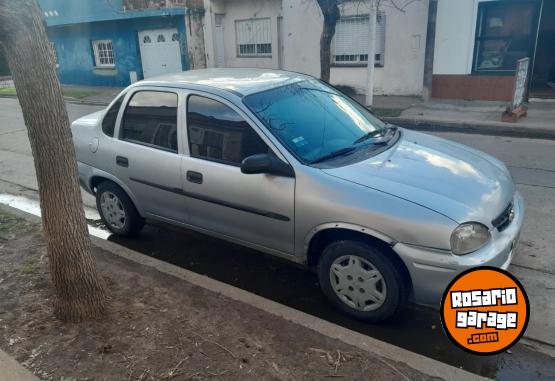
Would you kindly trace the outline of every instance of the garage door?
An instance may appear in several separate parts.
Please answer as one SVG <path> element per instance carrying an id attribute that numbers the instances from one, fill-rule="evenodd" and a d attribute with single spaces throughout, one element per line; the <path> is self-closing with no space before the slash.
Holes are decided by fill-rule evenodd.
<path id="1" fill-rule="evenodd" d="M 160 29 L 158 30 L 147 30 L 138 32 L 143 72 L 144 78 L 147 78 L 159 75 L 178 72 L 182 71 L 179 37 L 177 29 Z"/>

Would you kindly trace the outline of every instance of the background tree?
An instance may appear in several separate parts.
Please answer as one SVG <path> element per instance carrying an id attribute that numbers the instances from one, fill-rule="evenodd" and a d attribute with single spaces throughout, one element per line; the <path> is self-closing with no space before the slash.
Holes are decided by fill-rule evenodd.
<path id="1" fill-rule="evenodd" d="M 0 0 L 0 49 L 3 48 L 16 89 L 31 145 L 38 182 L 43 225 L 52 280 L 55 289 L 54 312 L 60 320 L 77 322 L 87 318 L 100 317 L 107 312 L 107 300 L 104 285 L 97 272 L 86 224 L 77 174 L 77 167 L 67 111 L 55 69 L 54 54 L 47 38 L 41 12 L 35 0 Z"/>
<path id="2" fill-rule="evenodd" d="M 369 32 L 371 37 L 369 41 L 367 72 L 366 95 L 366 105 L 370 107 L 373 103 L 374 71 L 375 63 L 373 58 L 375 55 L 375 40 L 377 17 L 378 12 L 381 6 L 387 6 L 404 13 L 407 6 L 412 3 L 420 0 L 353 0 L 349 1 L 339 0 L 316 0 L 324 19 L 323 24 L 323 28 L 320 41 L 320 57 L 321 73 L 320 78 L 326 82 L 330 82 L 331 50 L 331 45 L 335 32 L 337 22 L 341 15 L 340 5 L 343 5 L 348 2 L 355 3 L 357 9 L 364 5 L 368 8 L 369 16 Z"/>
<path id="3" fill-rule="evenodd" d="M 338 4 L 339 0 L 317 0 L 318 5 L 322 13 L 324 21 L 323 22 L 323 28 L 320 40 L 320 58 L 321 72 L 320 77 L 323 81 L 328 82 L 330 81 L 331 51 L 331 43 L 335 34 L 336 25 L 338 20 L 340 17 L 340 12 Z"/>

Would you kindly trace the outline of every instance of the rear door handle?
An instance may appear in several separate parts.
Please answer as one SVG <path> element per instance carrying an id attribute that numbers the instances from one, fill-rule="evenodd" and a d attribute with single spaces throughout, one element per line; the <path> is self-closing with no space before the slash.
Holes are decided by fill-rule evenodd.
<path id="1" fill-rule="evenodd" d="M 193 171 L 187 171 L 186 176 L 186 177 L 188 181 L 193 183 L 202 184 L 203 180 L 203 177 L 201 173 Z"/>
<path id="2" fill-rule="evenodd" d="M 116 156 L 116 164 L 123 167 L 128 167 L 129 165 L 129 161 L 126 157 L 120 156 Z"/>

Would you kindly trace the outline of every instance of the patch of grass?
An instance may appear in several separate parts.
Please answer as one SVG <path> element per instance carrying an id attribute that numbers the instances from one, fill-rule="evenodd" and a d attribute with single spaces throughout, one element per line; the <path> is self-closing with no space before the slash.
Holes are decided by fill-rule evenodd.
<path id="1" fill-rule="evenodd" d="M 16 95 L 16 91 L 14 87 L 7 87 L 3 88 L 0 88 L 0 95 L 11 95 L 15 96 Z"/>
<path id="2" fill-rule="evenodd" d="M 77 88 L 69 87 L 62 87 L 62 92 L 65 97 L 70 97 L 76 99 L 82 99 L 87 97 L 98 93 L 96 91 L 86 90 Z M 0 95 L 16 96 L 17 95 L 15 87 L 7 87 L 5 88 L 0 88 Z"/>
<path id="3" fill-rule="evenodd" d="M 37 273 L 40 269 L 40 262 L 38 257 L 34 256 L 29 258 L 17 269 L 17 270 L 20 275 L 29 275 Z"/>
<path id="4" fill-rule="evenodd" d="M 404 110 L 405 109 L 399 108 L 372 108 L 371 111 L 379 117 L 399 117 Z"/>
<path id="5" fill-rule="evenodd" d="M 64 96 L 73 98 L 78 99 L 82 99 L 92 95 L 94 95 L 98 93 L 95 91 L 79 89 L 80 88 L 66 87 L 62 87 L 62 92 Z"/>
<path id="6" fill-rule="evenodd" d="M 37 225 L 29 222 L 19 217 L 13 215 L 0 208 L 0 240 L 9 240 L 14 238 L 16 234 L 26 233 L 31 232 L 37 229 Z"/>

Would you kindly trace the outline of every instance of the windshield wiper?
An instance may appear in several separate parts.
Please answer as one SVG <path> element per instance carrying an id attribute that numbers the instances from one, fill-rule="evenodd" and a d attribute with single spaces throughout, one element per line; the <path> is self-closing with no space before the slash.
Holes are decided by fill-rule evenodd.
<path id="1" fill-rule="evenodd" d="M 356 148 L 354 147 L 347 147 L 334 151 L 333 151 L 321 157 L 310 162 L 310 164 L 313 164 L 328 160 L 332 158 L 349 154 L 356 150 Z"/>
<path id="2" fill-rule="evenodd" d="M 358 138 L 358 139 L 353 142 L 353 146 L 367 140 L 380 136 L 381 136 L 381 139 L 375 141 L 372 143 L 379 144 L 385 144 L 389 141 L 384 139 L 388 134 L 392 132 L 394 133 L 397 129 L 397 127 L 392 125 L 387 125 L 387 127 L 382 129 L 378 129 L 373 131 L 371 131 Z"/>

